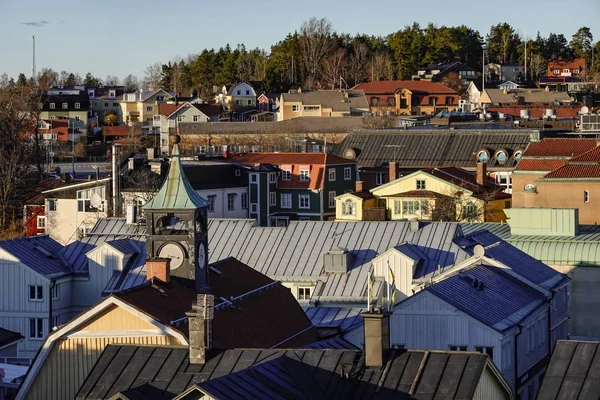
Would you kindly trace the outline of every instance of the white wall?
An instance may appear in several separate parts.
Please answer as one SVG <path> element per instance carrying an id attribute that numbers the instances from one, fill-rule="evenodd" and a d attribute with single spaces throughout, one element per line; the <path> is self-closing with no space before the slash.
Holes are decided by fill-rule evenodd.
<path id="1" fill-rule="evenodd" d="M 78 227 L 84 226 L 88 228 L 92 228 L 99 218 L 103 218 L 107 217 L 107 212 L 78 212 L 77 199 L 57 199 L 56 204 L 56 211 L 48 211 L 48 205 L 46 200 L 46 233 L 55 240 L 61 244 L 66 245 L 78 239 Z M 107 208 L 107 201 L 105 201 L 105 211 Z"/>
<path id="2" fill-rule="evenodd" d="M 214 212 L 208 212 L 208 218 L 248 218 L 249 212 L 249 198 L 248 201 L 248 209 L 242 209 L 241 197 L 242 193 L 248 193 L 248 187 L 236 187 L 234 188 L 227 188 L 225 189 L 221 188 L 201 190 L 196 191 L 200 196 L 206 200 L 208 200 L 208 196 L 214 195 L 216 198 L 214 204 Z M 227 198 L 229 193 L 237 194 L 234 203 L 234 210 L 228 210 Z"/>

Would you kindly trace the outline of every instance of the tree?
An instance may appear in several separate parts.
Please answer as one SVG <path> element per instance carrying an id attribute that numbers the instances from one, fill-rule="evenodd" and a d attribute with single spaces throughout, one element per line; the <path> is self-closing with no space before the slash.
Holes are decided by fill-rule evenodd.
<path id="1" fill-rule="evenodd" d="M 20 73 L 17 80 L 17 86 L 21 87 L 21 88 L 27 85 L 28 84 L 27 79 L 24 73 Z"/>
<path id="2" fill-rule="evenodd" d="M 499 24 L 492 26 L 490 32 L 487 36 L 486 41 L 487 41 L 489 58 L 491 62 L 506 63 L 516 62 L 518 57 L 517 52 L 517 48 L 520 42 L 520 39 L 512 26 L 507 23 L 499 23 Z"/>
<path id="3" fill-rule="evenodd" d="M 90 72 L 88 72 L 85 77 L 83 81 L 83 85 L 87 87 L 99 87 L 102 83 L 102 81 L 98 78 L 94 77 Z"/>
<path id="4" fill-rule="evenodd" d="M 545 41 L 544 44 L 544 56 L 546 59 L 571 58 L 571 52 L 567 45 L 567 40 L 563 34 L 558 34 L 551 33 Z"/>
<path id="5" fill-rule="evenodd" d="M 104 83 L 106 86 L 111 87 L 115 87 L 120 85 L 120 81 L 118 77 L 114 76 L 108 75 L 105 80 Z"/>
<path id="6" fill-rule="evenodd" d="M 463 88 L 462 85 L 462 81 L 458 73 L 454 72 L 450 72 L 445 76 L 444 76 L 440 82 L 441 83 L 446 86 L 454 90 L 459 93 L 461 93 Z"/>
<path id="7" fill-rule="evenodd" d="M 321 62 L 330 51 L 332 46 L 332 37 L 331 39 L 332 26 L 330 21 L 326 19 L 318 19 L 313 17 L 306 21 L 302 24 L 298 38 L 298 49 L 304 66 L 305 78 L 317 79 L 317 76 Z"/>
<path id="8" fill-rule="evenodd" d="M 103 118 L 103 121 L 104 125 L 113 126 L 117 124 L 118 120 L 117 115 L 116 115 L 111 111 L 105 111 Z"/>
<path id="9" fill-rule="evenodd" d="M 140 86 L 139 79 L 131 74 L 130 74 L 125 77 L 123 81 L 123 85 L 125 86 L 125 90 L 129 93 L 134 92 L 140 88 Z"/>
<path id="10" fill-rule="evenodd" d="M 324 59 L 321 70 L 322 70 L 321 75 L 327 84 L 327 85 L 331 85 L 331 89 L 336 89 L 336 83 L 340 82 L 343 72 L 344 61 L 346 56 L 346 49 L 340 48 L 335 52 L 331 55 Z"/>
<path id="11" fill-rule="evenodd" d="M 393 62 L 391 54 L 387 51 L 383 50 L 379 50 L 373 55 L 371 60 L 370 77 L 372 81 L 387 80 L 393 80 L 394 78 Z"/>
<path id="12" fill-rule="evenodd" d="M 383 116 L 366 116 L 362 117 L 362 121 L 364 129 L 381 129 L 398 128 L 398 121 L 397 117 L 390 115 L 385 115 Z"/>
<path id="13" fill-rule="evenodd" d="M 55 71 L 50 68 L 43 68 L 38 74 L 37 80 L 37 84 L 42 87 L 47 86 L 55 86 L 59 84 L 59 74 Z"/>
<path id="14" fill-rule="evenodd" d="M 86 146 L 83 142 L 79 142 L 75 145 L 74 152 L 75 157 L 79 158 L 83 158 L 87 157 L 87 150 Z"/>
<path id="15" fill-rule="evenodd" d="M 6 88 L 10 85 L 9 84 L 10 81 L 7 73 L 3 73 L 0 77 L 0 88 Z"/>
<path id="16" fill-rule="evenodd" d="M 145 68 L 144 74 L 143 85 L 145 89 L 158 89 L 160 86 L 162 75 L 162 65 L 159 61 Z"/>
<path id="17" fill-rule="evenodd" d="M 546 72 L 547 65 L 546 61 L 542 55 L 538 54 L 535 54 L 530 57 L 528 61 L 529 67 L 529 72 L 533 78 L 537 80 L 541 76 L 543 76 Z"/>
<path id="18" fill-rule="evenodd" d="M 124 186 L 128 188 L 128 194 L 131 190 L 133 191 L 132 196 L 127 200 L 132 204 L 144 204 L 151 200 L 161 188 L 163 182 L 163 178 L 149 169 L 144 168 L 144 169 L 135 170 L 129 175 L 125 176 L 124 182 Z"/>
<path id="19" fill-rule="evenodd" d="M 67 78 L 64 85 L 67 87 L 72 87 L 78 84 L 78 82 L 76 76 L 72 73 L 70 73 L 67 77 Z"/>
<path id="20" fill-rule="evenodd" d="M 350 57 L 348 71 L 352 80 L 355 85 L 359 83 L 367 80 L 368 74 L 368 65 L 370 57 L 370 52 L 368 46 L 364 42 L 360 41 L 356 41 L 352 48 L 352 53 Z"/>
<path id="21" fill-rule="evenodd" d="M 593 36 L 589 28 L 584 26 L 584 27 L 579 28 L 577 32 L 572 36 L 572 39 L 569 44 L 573 52 L 573 55 L 578 58 L 591 58 L 591 52 L 593 40 Z"/>

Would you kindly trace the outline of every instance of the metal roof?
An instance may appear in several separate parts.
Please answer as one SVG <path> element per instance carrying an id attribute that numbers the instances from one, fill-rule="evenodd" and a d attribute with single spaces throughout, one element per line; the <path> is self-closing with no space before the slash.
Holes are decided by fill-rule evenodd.
<path id="1" fill-rule="evenodd" d="M 545 303 L 545 295 L 537 290 L 505 272 L 501 268 L 484 265 L 480 265 L 462 270 L 458 273 L 425 288 L 424 292 L 429 292 L 467 314 L 498 331 L 503 331 L 510 328 L 519 322 L 539 306 Z M 477 287 L 478 283 L 483 286 Z"/>
<path id="2" fill-rule="evenodd" d="M 202 198 L 194 189 L 186 177 L 181 164 L 179 148 L 178 143 L 175 143 L 172 150 L 169 171 L 166 179 L 158 193 L 147 203 L 143 207 L 144 210 L 175 209 L 183 210 L 184 209 L 196 209 L 202 207 L 207 207 L 211 204 Z"/>
<path id="3" fill-rule="evenodd" d="M 311 320 L 312 324 L 320 328 L 337 328 L 342 332 L 346 332 L 351 330 L 357 326 L 362 324 L 362 317 L 360 317 L 360 313 L 365 312 L 366 308 L 350 308 L 328 307 L 303 307 L 304 310 L 309 319 Z"/>
<path id="4" fill-rule="evenodd" d="M 38 273 L 47 277 L 69 274 L 72 271 L 64 264 L 59 252 L 62 248 L 60 244 L 48 236 L 44 235 L 34 236 L 0 241 L 0 248 L 18 259 L 23 264 Z"/>

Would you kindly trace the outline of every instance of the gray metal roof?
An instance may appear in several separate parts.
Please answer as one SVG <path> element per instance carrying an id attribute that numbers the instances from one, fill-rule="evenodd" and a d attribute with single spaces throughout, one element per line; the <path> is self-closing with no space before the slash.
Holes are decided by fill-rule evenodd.
<path id="1" fill-rule="evenodd" d="M 303 307 L 304 310 L 309 319 L 311 320 L 312 324 L 320 328 L 336 328 L 340 330 L 340 332 L 346 332 L 351 330 L 357 326 L 362 324 L 362 317 L 360 317 L 360 313 L 367 311 L 366 308 L 351 308 L 329 307 Z"/>
<path id="2" fill-rule="evenodd" d="M 64 263 L 59 252 L 62 248 L 60 244 L 46 235 L 41 235 L 0 241 L 0 248 L 17 258 L 20 262 L 34 271 L 44 276 L 49 277 L 63 275 L 71 273 L 71 271 Z"/>
<path id="3" fill-rule="evenodd" d="M 474 167 L 476 162 L 476 155 L 479 150 L 486 149 L 493 155 L 497 149 L 505 149 L 511 154 L 518 149 L 524 150 L 531 140 L 531 136 L 540 136 L 537 131 L 520 129 L 486 130 L 457 130 L 437 129 L 435 130 L 401 130 L 355 131 L 346 136 L 339 145 L 335 147 L 333 154 L 343 157 L 346 149 L 351 148 L 355 150 L 359 167 L 378 167 L 392 161 L 397 162 L 400 168 L 420 168 L 450 166 L 465 167 Z M 505 167 L 513 168 L 514 162 L 509 163 Z"/>
<path id="4" fill-rule="evenodd" d="M 172 151 L 169 170 L 167 177 L 158 193 L 147 203 L 143 207 L 144 210 L 175 209 L 183 210 L 184 209 L 196 209 L 202 207 L 207 207 L 211 204 L 202 198 L 194 189 L 186 177 L 181 164 L 179 148 L 178 143 L 174 143 Z"/>

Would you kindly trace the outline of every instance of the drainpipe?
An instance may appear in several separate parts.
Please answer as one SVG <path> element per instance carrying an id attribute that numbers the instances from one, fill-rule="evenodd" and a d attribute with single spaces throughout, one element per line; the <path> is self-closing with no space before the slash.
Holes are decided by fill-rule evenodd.
<path id="1" fill-rule="evenodd" d="M 521 335 L 522 331 L 522 327 L 519 323 L 517 326 L 519 330 L 517 334 L 515 334 L 514 357 L 514 365 L 515 385 L 514 383 L 515 391 L 515 398 L 517 398 L 517 395 L 519 387 L 518 379 L 519 375 L 518 370 L 518 337 Z"/>
<path id="2" fill-rule="evenodd" d="M 48 327 L 49 325 L 49 330 L 48 334 L 52 333 L 53 308 L 52 291 L 53 288 L 56 284 L 56 280 L 53 278 L 50 280 L 48 297 L 49 301 L 49 310 L 48 314 L 49 316 L 49 320 Z"/>

